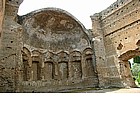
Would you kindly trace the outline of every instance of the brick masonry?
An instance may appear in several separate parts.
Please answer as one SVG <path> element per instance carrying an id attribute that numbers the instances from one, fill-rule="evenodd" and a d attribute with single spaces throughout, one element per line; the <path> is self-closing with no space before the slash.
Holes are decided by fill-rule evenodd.
<path id="1" fill-rule="evenodd" d="M 46 8 L 35 11 L 23 16 L 18 16 L 17 13 L 22 0 L 1 0 L 0 5 L 0 92 L 57 92 L 72 89 L 81 89 L 89 87 L 136 87 L 132 77 L 128 60 L 136 56 L 140 55 L 139 47 L 140 43 L 139 37 L 140 37 L 139 31 L 140 17 L 140 0 L 125 0 L 121 1 L 119 0 L 112 4 L 111 6 L 104 10 L 91 16 L 93 30 L 87 30 L 76 18 L 66 11 L 56 8 Z"/>

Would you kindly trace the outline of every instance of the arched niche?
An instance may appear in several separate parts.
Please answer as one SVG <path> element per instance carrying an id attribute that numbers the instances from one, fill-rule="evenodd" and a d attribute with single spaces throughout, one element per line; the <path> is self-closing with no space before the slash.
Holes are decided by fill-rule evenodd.
<path id="1" fill-rule="evenodd" d="M 31 72 L 32 60 L 30 51 L 26 48 L 24 47 L 22 51 L 22 55 L 23 69 L 23 81 L 29 81 L 31 78 Z"/>
<path id="2" fill-rule="evenodd" d="M 33 51 L 32 52 L 32 80 L 34 81 L 41 80 L 41 64 L 42 66 L 41 59 L 41 53 L 39 51 L 35 50 Z"/>
<path id="3" fill-rule="evenodd" d="M 45 55 L 44 63 L 43 72 L 44 80 L 53 80 L 55 76 L 55 61 L 54 63 L 55 54 L 51 52 L 47 52 Z"/>
<path id="4" fill-rule="evenodd" d="M 58 62 L 59 76 L 61 80 L 65 80 L 68 79 L 69 75 L 69 62 L 68 64 L 69 60 L 69 54 L 67 52 L 63 51 L 57 53 L 59 60 Z"/>
<path id="5" fill-rule="evenodd" d="M 20 23 L 22 24 L 23 28 L 23 39 L 26 45 L 32 46 L 39 49 L 43 49 L 52 50 L 53 52 L 57 52 L 61 50 L 66 51 L 71 51 L 77 47 L 81 48 L 81 46 L 85 46 L 85 43 L 88 47 L 90 44 L 89 31 L 73 16 L 69 13 L 61 9 L 55 8 L 47 8 L 39 10 L 30 13 L 21 17 L 20 18 Z M 80 40 L 84 37 L 83 41 Z"/>
<path id="6" fill-rule="evenodd" d="M 83 51 L 82 55 L 83 59 L 83 62 L 84 60 L 83 65 L 84 77 L 93 77 L 95 74 L 95 69 L 93 63 L 93 56 L 92 58 L 93 54 L 93 50 L 91 48 L 87 48 Z"/>
<path id="7" fill-rule="evenodd" d="M 75 52 L 74 50 L 71 54 L 70 52 L 70 59 L 71 65 L 70 63 L 71 69 L 70 67 L 71 78 L 73 79 L 77 79 L 75 80 L 83 78 L 82 77 L 82 69 L 81 56 L 81 52 L 75 50 Z"/>
<path id="8" fill-rule="evenodd" d="M 140 56 L 140 51 L 136 49 L 137 50 L 130 50 L 124 53 L 117 58 L 119 58 L 120 70 L 120 74 L 124 83 L 125 83 L 125 86 L 132 87 L 136 87 L 134 80 L 133 80 L 131 71 L 129 61 L 127 60 L 131 60 L 129 59 L 133 58 L 137 56 Z"/>
<path id="9" fill-rule="evenodd" d="M 69 53 L 64 51 L 59 51 L 61 52 L 57 52 L 58 58 L 58 62 L 68 62 L 69 60 Z"/>

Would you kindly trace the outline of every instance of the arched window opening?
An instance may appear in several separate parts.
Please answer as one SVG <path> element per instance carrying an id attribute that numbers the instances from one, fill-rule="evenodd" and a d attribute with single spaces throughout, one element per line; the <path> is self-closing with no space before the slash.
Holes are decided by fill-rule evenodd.
<path id="1" fill-rule="evenodd" d="M 41 74 L 41 70 L 40 66 L 39 61 L 32 61 L 32 67 L 33 77 L 33 81 L 36 81 L 41 79 L 41 76 L 40 78 Z"/>
<path id="2" fill-rule="evenodd" d="M 81 60 L 76 60 L 72 62 L 73 75 L 72 76 L 73 79 L 77 79 L 82 78 L 82 69 Z"/>
<path id="3" fill-rule="evenodd" d="M 72 78 L 73 79 L 81 79 L 82 77 L 82 70 L 81 57 L 81 53 L 77 51 L 75 51 L 71 53 L 71 63 L 72 61 L 71 66 L 71 70 L 72 76 L 71 74 Z"/>
<path id="4" fill-rule="evenodd" d="M 135 56 L 134 58 L 130 59 L 132 61 L 129 61 L 131 65 L 131 69 L 133 80 L 134 78 L 135 84 L 138 86 L 136 87 L 140 87 L 140 56 Z"/>
<path id="5" fill-rule="evenodd" d="M 55 70 L 53 62 L 45 62 L 44 65 L 44 78 L 45 80 L 49 80 L 54 79 L 54 72 Z"/>
<path id="6" fill-rule="evenodd" d="M 30 72 L 29 59 L 26 53 L 23 52 L 22 56 L 23 60 L 23 81 L 27 81 L 30 80 Z"/>
<path id="7" fill-rule="evenodd" d="M 139 87 L 140 85 L 140 52 L 137 50 L 131 50 L 127 52 L 121 55 L 122 56 L 118 58 L 122 61 L 120 62 L 122 62 L 120 66 L 120 73 L 124 82 L 130 87 Z"/>
<path id="8" fill-rule="evenodd" d="M 86 60 L 86 77 L 90 77 L 94 75 L 94 70 L 92 57 L 88 58 Z"/>
<path id="9" fill-rule="evenodd" d="M 60 62 L 59 64 L 60 78 L 62 80 L 68 79 L 68 62 Z"/>

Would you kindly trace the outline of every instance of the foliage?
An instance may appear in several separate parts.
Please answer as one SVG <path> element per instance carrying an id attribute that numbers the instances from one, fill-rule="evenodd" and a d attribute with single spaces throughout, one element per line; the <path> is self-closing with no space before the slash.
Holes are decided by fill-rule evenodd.
<path id="1" fill-rule="evenodd" d="M 140 64 L 138 63 L 133 63 L 131 70 L 132 72 L 133 77 L 136 79 L 139 77 L 140 79 L 140 73 L 139 75 L 140 71 Z"/>
<path id="2" fill-rule="evenodd" d="M 134 63 L 140 63 L 140 56 L 136 56 L 133 60 Z"/>
<path id="3" fill-rule="evenodd" d="M 139 85 L 140 83 L 140 73 L 139 71 L 138 75 L 137 79 L 136 79 Z"/>

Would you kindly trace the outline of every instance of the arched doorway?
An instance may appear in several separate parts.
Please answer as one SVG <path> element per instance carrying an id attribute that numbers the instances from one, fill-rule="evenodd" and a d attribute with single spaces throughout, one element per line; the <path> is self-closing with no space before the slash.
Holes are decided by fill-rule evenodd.
<path id="1" fill-rule="evenodd" d="M 135 82 L 135 78 L 134 80 L 131 70 L 131 64 L 129 60 L 136 57 L 136 56 L 140 56 L 140 50 L 138 49 L 134 50 L 130 50 L 126 52 L 119 56 L 120 70 L 120 74 L 123 81 L 124 86 L 127 87 L 137 87 Z"/>

